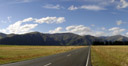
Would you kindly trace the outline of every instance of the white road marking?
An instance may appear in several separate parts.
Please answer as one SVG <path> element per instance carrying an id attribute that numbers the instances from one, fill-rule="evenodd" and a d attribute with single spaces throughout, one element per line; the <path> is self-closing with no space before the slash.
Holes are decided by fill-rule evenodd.
<path id="1" fill-rule="evenodd" d="M 53 63 L 49 63 L 43 66 L 48 66 L 52 64 Z"/>
<path id="2" fill-rule="evenodd" d="M 90 47 L 89 49 L 88 56 L 86 64 L 86 66 L 88 66 L 89 61 L 90 51 Z"/>
<path id="3" fill-rule="evenodd" d="M 71 56 L 71 54 L 66 55 L 69 56 Z"/>

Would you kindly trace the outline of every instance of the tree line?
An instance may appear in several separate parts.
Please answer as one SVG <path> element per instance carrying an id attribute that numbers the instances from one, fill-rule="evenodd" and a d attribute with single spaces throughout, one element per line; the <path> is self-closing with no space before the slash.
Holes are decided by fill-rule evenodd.
<path id="1" fill-rule="evenodd" d="M 106 42 L 99 41 L 95 41 L 91 44 L 94 45 L 128 45 L 128 41 L 104 41 Z"/>

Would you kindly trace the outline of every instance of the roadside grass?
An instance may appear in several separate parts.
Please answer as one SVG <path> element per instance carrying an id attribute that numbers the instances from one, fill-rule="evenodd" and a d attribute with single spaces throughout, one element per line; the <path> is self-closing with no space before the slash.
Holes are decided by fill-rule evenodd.
<path id="1" fill-rule="evenodd" d="M 91 51 L 91 57 L 92 65 L 95 66 L 128 66 L 128 46 L 92 46 Z"/>
<path id="2" fill-rule="evenodd" d="M 42 57 L 55 54 L 64 52 L 80 48 L 85 47 L 86 46 L 18 46 L 4 45 L 0 45 L 0 64 L 12 63 L 13 62 L 21 61 L 35 58 Z"/>

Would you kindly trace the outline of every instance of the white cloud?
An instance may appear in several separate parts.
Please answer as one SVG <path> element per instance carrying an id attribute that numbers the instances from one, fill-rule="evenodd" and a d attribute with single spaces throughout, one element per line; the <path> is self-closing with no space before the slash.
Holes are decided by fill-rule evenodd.
<path id="1" fill-rule="evenodd" d="M 70 10 L 77 10 L 79 8 L 74 6 L 75 5 L 72 5 L 67 9 Z"/>
<path id="2" fill-rule="evenodd" d="M 105 36 L 107 34 L 105 32 L 99 31 L 94 31 L 90 28 L 83 25 L 70 25 L 72 26 L 68 26 L 64 29 L 66 30 L 62 30 L 62 27 L 57 27 L 56 29 L 48 31 L 50 32 L 48 33 L 57 33 L 68 32 L 77 34 L 82 35 L 87 35 L 100 36 Z"/>
<path id="3" fill-rule="evenodd" d="M 66 21 L 64 17 L 44 17 L 46 18 L 36 19 L 35 22 L 40 23 L 49 23 L 47 24 L 56 23 L 62 23 Z"/>
<path id="4" fill-rule="evenodd" d="M 4 33 L 8 33 L 21 34 L 26 33 L 32 31 L 30 30 L 34 28 L 39 24 L 29 24 L 21 25 L 25 22 L 28 22 L 33 20 L 33 18 L 29 18 L 19 21 L 15 22 L 15 23 L 10 25 L 6 28 L 5 29 L 1 29 L 0 31 Z"/>
<path id="5" fill-rule="evenodd" d="M 115 27 L 111 28 L 108 30 L 112 32 L 112 35 L 118 35 L 125 31 L 125 29 L 122 29 L 118 27 Z"/>
<path id="6" fill-rule="evenodd" d="M 26 24 L 22 26 L 20 26 L 19 30 L 21 30 L 15 33 L 24 33 L 31 32 L 29 31 L 37 26 L 39 25 L 37 24 Z"/>
<path id="7" fill-rule="evenodd" d="M 125 31 L 126 30 L 118 27 L 114 27 L 107 30 L 107 29 L 103 27 L 103 29 L 102 27 L 103 31 L 99 31 L 93 30 L 90 28 L 83 25 L 73 25 L 65 27 L 65 30 L 62 30 L 62 27 L 57 27 L 56 29 L 48 31 L 51 33 L 57 33 L 68 32 L 77 34 L 82 35 L 91 35 L 99 37 L 97 36 L 103 36 L 116 35 L 123 34 L 121 33 Z M 128 37 L 128 32 L 127 35 Z M 105 30 L 107 31 L 104 31 Z"/>
<path id="8" fill-rule="evenodd" d="M 58 5 L 46 4 L 48 5 L 44 5 L 43 8 L 52 9 L 59 9 L 63 8 L 63 7 L 57 4 Z"/>
<path id="9" fill-rule="evenodd" d="M 121 25 L 123 23 L 122 20 L 118 20 L 116 23 L 117 25 Z"/>
<path id="10" fill-rule="evenodd" d="M 23 22 L 29 22 L 35 20 L 31 17 L 23 20 L 21 21 Z"/>
<path id="11" fill-rule="evenodd" d="M 97 11 L 102 10 L 106 10 L 106 9 L 100 6 L 96 5 L 83 5 L 78 7 L 73 5 L 69 7 L 68 10 L 74 10 L 81 9 L 90 10 Z"/>
<path id="12" fill-rule="evenodd" d="M 94 5 L 83 5 L 80 7 L 81 9 L 92 10 L 97 11 L 102 10 L 106 10 L 106 9 L 100 6 Z"/>
<path id="13" fill-rule="evenodd" d="M 83 25 L 74 25 L 66 27 L 66 32 L 70 32 L 75 33 L 81 35 L 89 35 L 91 33 L 91 29 L 90 28 Z"/>
<path id="14" fill-rule="evenodd" d="M 83 25 L 73 25 L 75 26 L 70 26 L 66 27 L 66 30 L 70 32 L 77 33 L 81 34 L 87 32 L 85 33 L 91 32 L 91 29 L 90 28 Z"/>
<path id="15" fill-rule="evenodd" d="M 57 27 L 56 29 L 48 31 L 51 33 L 61 33 L 63 28 L 61 27 Z"/>
<path id="16" fill-rule="evenodd" d="M 30 30 L 34 28 L 39 24 L 30 24 L 20 25 L 23 23 L 16 22 L 16 23 L 11 25 L 6 29 L 9 33 L 20 34 L 26 33 L 32 31 Z"/>
<path id="17" fill-rule="evenodd" d="M 117 7 L 118 9 L 123 8 L 124 8 L 128 7 L 128 2 L 125 1 L 127 0 L 120 0 L 120 2 Z"/>
<path id="18" fill-rule="evenodd" d="M 56 29 L 48 31 L 51 33 L 56 33 L 69 32 L 81 35 L 89 35 L 89 32 L 91 32 L 91 29 L 88 27 L 81 25 L 71 25 L 73 26 L 68 26 L 65 28 L 66 29 L 62 31 L 62 27 L 57 27 Z"/>
<path id="19" fill-rule="evenodd" d="M 9 33 L 20 34 L 21 34 L 29 32 L 33 31 L 31 30 L 38 26 L 38 24 L 29 24 L 31 23 L 27 24 L 25 23 L 30 22 L 43 23 L 48 23 L 46 24 L 53 23 L 61 23 L 65 21 L 65 18 L 63 17 L 46 17 L 39 19 L 34 18 L 30 17 L 31 18 L 28 18 L 18 21 L 13 24 L 9 25 L 8 27 L 4 29 L 0 29 L 0 32 L 11 34 Z M 60 30 L 59 28 L 55 30 L 57 31 L 56 32 Z M 23 24 L 24 23 L 26 24 Z"/>
<path id="20" fill-rule="evenodd" d="M 128 37 L 128 32 L 124 35 Z"/>

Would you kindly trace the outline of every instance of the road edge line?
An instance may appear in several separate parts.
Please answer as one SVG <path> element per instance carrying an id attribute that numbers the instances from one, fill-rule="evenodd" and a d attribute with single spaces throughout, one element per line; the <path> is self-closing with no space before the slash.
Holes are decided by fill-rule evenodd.
<path id="1" fill-rule="evenodd" d="M 89 49 L 87 61 L 85 66 L 88 66 L 89 59 L 90 53 L 90 46 Z"/>

